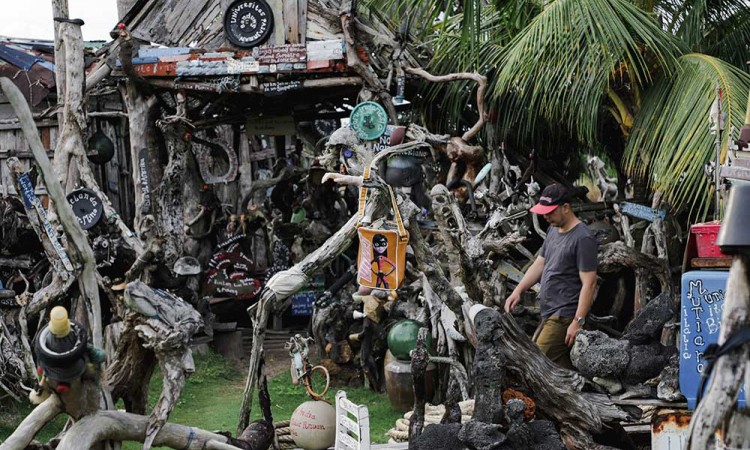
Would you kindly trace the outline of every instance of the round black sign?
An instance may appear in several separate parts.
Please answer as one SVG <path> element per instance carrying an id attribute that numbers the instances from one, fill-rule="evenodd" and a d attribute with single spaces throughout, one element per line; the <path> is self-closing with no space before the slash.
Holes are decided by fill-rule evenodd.
<path id="1" fill-rule="evenodd" d="M 103 209 L 101 201 L 95 193 L 88 189 L 82 188 L 74 191 L 67 195 L 67 199 L 82 229 L 87 230 L 96 225 L 102 217 Z"/>
<path id="2" fill-rule="evenodd" d="M 225 13 L 224 20 L 224 30 L 227 37 L 230 42 L 238 47 L 249 48 L 256 46 L 266 41 L 272 32 L 274 25 L 274 21 L 273 12 L 265 0 L 235 0 L 228 8 Z"/>

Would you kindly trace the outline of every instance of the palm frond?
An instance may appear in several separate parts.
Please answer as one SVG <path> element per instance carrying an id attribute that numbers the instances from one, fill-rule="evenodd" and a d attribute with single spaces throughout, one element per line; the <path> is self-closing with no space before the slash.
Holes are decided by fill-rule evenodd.
<path id="1" fill-rule="evenodd" d="M 725 19 L 717 23 L 713 26 L 711 31 L 705 38 L 701 45 L 697 50 L 717 57 L 740 68 L 746 68 L 748 60 L 750 62 L 750 4 L 745 4 L 745 7 L 736 11 Z"/>
<path id="2" fill-rule="evenodd" d="M 693 53 L 683 56 L 680 60 L 682 69 L 671 77 L 666 76 L 656 82 L 646 94 L 625 151 L 623 162 L 626 169 L 632 175 L 648 181 L 655 192 L 662 192 L 665 199 L 673 205 L 686 205 L 694 218 L 705 218 L 711 204 L 711 182 L 704 174 L 704 163 L 713 160 L 715 153 L 715 136 L 710 134 L 708 117 L 711 106 L 715 99 L 717 84 L 722 86 L 724 109 L 727 115 L 725 131 L 722 138 L 722 162 L 726 154 L 731 125 L 738 129 L 743 124 L 747 99 L 750 92 L 750 76 L 732 65 L 711 56 Z"/>
<path id="3" fill-rule="evenodd" d="M 671 0 L 659 2 L 660 13 L 666 18 L 666 29 L 675 35 L 692 51 L 716 56 L 743 69 L 750 56 L 750 7 L 746 0 Z"/>
<path id="4" fill-rule="evenodd" d="M 494 97 L 500 101 L 506 126 L 519 128 L 530 134 L 535 126 L 534 118 L 537 114 L 557 122 L 588 143 L 595 143 L 600 124 L 600 115 L 607 110 L 601 107 L 613 74 L 623 65 L 627 68 L 628 82 L 643 86 L 650 82 L 656 67 L 669 73 L 675 70 L 677 58 L 683 52 L 676 40 L 659 28 L 648 14 L 624 0 L 554 0 L 518 35 L 499 59 L 494 62 L 498 68 Z"/>

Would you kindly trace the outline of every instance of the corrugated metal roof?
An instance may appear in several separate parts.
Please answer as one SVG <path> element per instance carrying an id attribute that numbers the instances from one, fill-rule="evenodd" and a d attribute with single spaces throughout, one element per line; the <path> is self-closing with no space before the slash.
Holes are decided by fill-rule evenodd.
<path id="1" fill-rule="evenodd" d="M 19 88 L 29 104 L 33 107 L 38 106 L 47 99 L 48 95 L 56 90 L 55 67 L 53 60 L 53 45 L 52 41 L 6 38 L 0 37 L 0 76 L 7 77 Z"/>
<path id="2" fill-rule="evenodd" d="M 0 44 L 0 58 L 24 71 L 29 71 L 34 64 L 38 64 L 47 69 L 54 72 L 55 68 L 54 64 L 47 61 L 31 52 L 25 52 L 13 46 L 6 44 Z"/>

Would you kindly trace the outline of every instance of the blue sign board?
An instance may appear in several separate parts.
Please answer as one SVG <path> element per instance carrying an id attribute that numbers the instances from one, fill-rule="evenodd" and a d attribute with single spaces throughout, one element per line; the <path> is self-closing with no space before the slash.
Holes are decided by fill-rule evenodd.
<path id="1" fill-rule="evenodd" d="M 707 368 L 707 363 L 703 358 L 703 354 L 709 345 L 718 341 L 727 282 L 729 271 L 690 271 L 683 274 L 682 279 L 681 308 L 681 325 L 679 375 L 680 389 L 687 399 L 689 408 L 694 410 L 702 373 Z M 738 405 L 743 407 L 745 403 L 744 388 L 739 393 Z"/>
<path id="2" fill-rule="evenodd" d="M 629 202 L 622 202 L 620 205 L 622 212 L 631 216 L 652 222 L 656 220 L 656 218 L 661 218 L 662 220 L 666 218 L 666 211 L 662 209 L 658 210 L 651 208 L 647 206 Z"/>
<path id="3" fill-rule="evenodd" d="M 311 292 L 303 292 L 292 295 L 291 312 L 292 316 L 312 316 L 314 303 L 321 292 L 313 291 Z"/>

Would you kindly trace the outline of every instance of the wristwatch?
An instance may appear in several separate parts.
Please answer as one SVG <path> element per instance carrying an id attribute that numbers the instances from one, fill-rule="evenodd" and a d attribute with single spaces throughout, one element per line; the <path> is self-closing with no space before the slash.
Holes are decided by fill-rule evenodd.
<path id="1" fill-rule="evenodd" d="M 586 317 L 584 316 L 580 316 L 582 317 L 576 317 L 576 319 L 575 319 L 579 326 L 584 326 L 586 322 Z"/>

